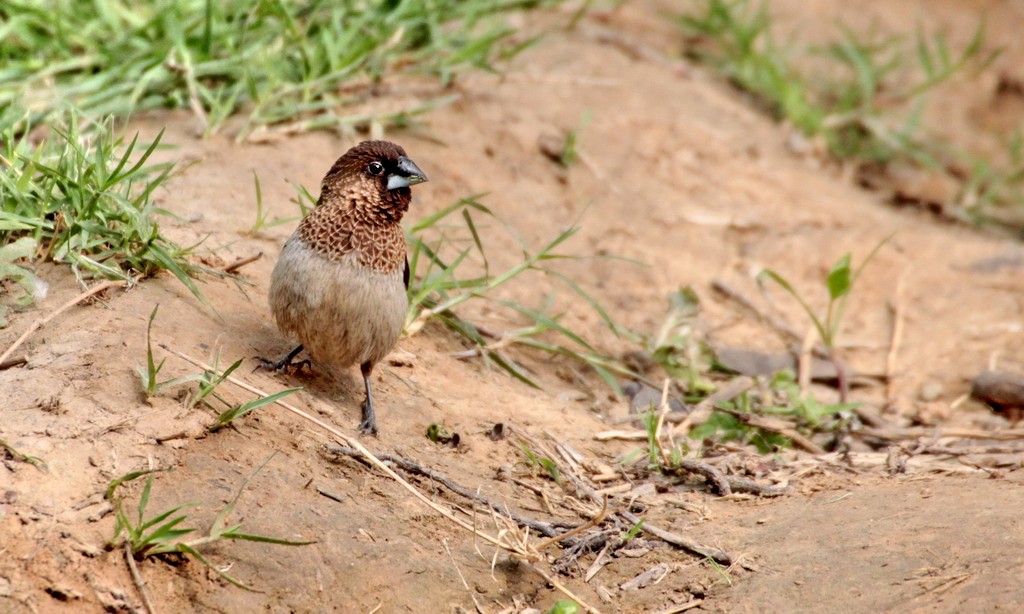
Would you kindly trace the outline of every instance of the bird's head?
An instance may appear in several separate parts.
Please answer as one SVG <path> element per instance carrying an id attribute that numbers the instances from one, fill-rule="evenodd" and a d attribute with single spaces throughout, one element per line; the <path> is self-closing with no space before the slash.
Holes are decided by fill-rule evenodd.
<path id="1" fill-rule="evenodd" d="M 398 221 L 407 210 L 411 200 L 410 186 L 427 181 L 426 175 L 406 154 L 402 147 L 387 141 L 365 141 L 353 147 L 337 160 L 323 180 L 320 203 L 343 202 L 370 217 Z"/>

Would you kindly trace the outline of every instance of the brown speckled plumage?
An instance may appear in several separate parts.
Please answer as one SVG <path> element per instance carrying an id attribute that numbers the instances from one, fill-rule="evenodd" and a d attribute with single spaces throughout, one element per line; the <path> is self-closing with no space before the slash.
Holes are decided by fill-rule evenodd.
<path id="1" fill-rule="evenodd" d="M 398 145 L 383 141 L 368 141 L 355 146 L 338 159 L 324 178 L 319 201 L 286 243 L 272 276 L 269 302 L 280 330 L 298 338 L 313 359 L 332 370 L 360 364 L 367 392 L 361 427 L 365 432 L 377 432 L 369 377 L 374 365 L 390 352 L 400 336 L 407 308 L 406 287 L 407 279 L 406 246 L 400 222 L 412 199 L 409 186 L 427 179 Z"/>

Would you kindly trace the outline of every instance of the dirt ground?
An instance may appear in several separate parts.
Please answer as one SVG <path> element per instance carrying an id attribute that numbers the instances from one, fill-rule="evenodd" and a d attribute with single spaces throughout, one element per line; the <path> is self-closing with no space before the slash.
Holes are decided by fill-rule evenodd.
<path id="1" fill-rule="evenodd" d="M 1024 249 L 1019 241 L 940 221 L 927 213 L 893 207 L 813 157 L 793 153 L 787 128 L 774 124 L 712 73 L 677 59 L 682 37 L 664 15 L 675 3 L 637 2 L 586 17 L 574 31 L 563 30 L 569 13 L 529 16 L 525 26 L 550 28 L 543 42 L 516 58 L 503 76 L 476 73 L 457 80 L 458 102 L 427 115 L 417 128 L 390 133 L 432 179 L 415 190 L 411 222 L 475 193 L 537 247 L 577 220 L 582 229 L 562 251 L 624 257 L 567 261 L 558 266 L 602 302 L 616 321 L 634 330 L 651 333 L 664 317 L 669 292 L 688 284 L 702 297 L 702 326 L 713 341 L 762 350 L 784 350 L 788 342 L 712 285 L 723 281 L 800 330 L 807 326 L 797 306 L 776 290 L 762 296 L 752 276 L 766 266 L 781 272 L 821 307 L 821 278 L 847 250 L 862 259 L 882 238 L 892 235 L 854 291 L 842 333 L 844 357 L 861 373 L 885 373 L 895 304 L 905 318 L 886 416 L 910 424 L 1004 430 L 1007 421 L 963 397 L 973 377 L 994 362 L 1007 371 L 1024 370 Z M 442 612 L 550 607 L 560 596 L 538 575 L 487 548 L 372 470 L 322 453 L 332 438 L 272 406 L 259 410 L 233 428 L 203 436 L 208 414 L 186 410 L 173 389 L 144 402 L 135 368 L 145 362 L 145 322 L 158 303 L 153 340 L 205 360 L 219 347 L 223 364 L 245 356 L 241 377 L 266 391 L 302 384 L 294 403 L 353 434 L 362 390 L 355 372 L 343 380 L 252 372 L 255 355 L 277 355 L 288 348 L 267 312 L 266 291 L 274 261 L 294 222 L 247 235 L 255 217 L 254 171 L 272 217 L 294 217 L 294 184 L 314 189 L 331 162 L 360 137 L 319 133 L 239 145 L 229 134 L 201 140 L 187 114 L 160 114 L 135 121 L 145 136 L 167 126 L 167 159 L 197 161 L 157 196 L 179 219 L 164 226 L 182 244 L 206 237 L 201 260 L 212 267 L 260 252 L 265 256 L 241 270 L 252 286 L 209 280 L 201 288 L 221 317 L 204 308 L 167 274 L 63 314 L 23 345 L 28 365 L 0 371 L 3 413 L 0 438 L 47 463 L 48 472 L 8 459 L 0 469 L 0 612 L 141 611 L 141 602 L 121 552 L 103 551 L 115 522 L 102 493 L 110 479 L 143 468 L 169 468 L 154 479 L 151 511 L 194 500 L 187 525 L 203 529 L 263 459 L 277 453 L 240 497 L 234 518 L 247 532 L 317 542 L 298 548 L 225 541 L 202 550 L 209 559 L 259 592 L 233 588 L 199 563 L 147 560 L 138 565 L 157 612 Z M 656 540 L 641 539 L 587 582 L 583 576 L 595 555 L 560 580 L 583 599 L 606 612 L 714 611 L 901 612 L 1017 611 L 1024 598 L 1023 475 L 1019 453 L 995 468 L 958 463 L 911 465 L 907 473 L 889 477 L 876 462 L 812 464 L 780 498 L 715 497 L 696 485 L 647 499 L 647 521 L 731 553 L 742 562 L 725 571 Z M 502 478 L 525 471 L 518 448 L 485 435 L 498 422 L 566 443 L 584 457 L 611 465 L 641 443 L 594 439 L 628 410 L 597 378 L 568 362 L 521 354 L 545 389 L 536 391 L 495 370 L 451 356 L 462 347 L 439 326 L 402 340 L 397 357 L 376 375 L 380 437 L 366 446 L 416 459 L 528 516 L 577 523 L 582 520 L 551 481 L 524 475 L 536 492 Z M 980 12 L 987 11 L 990 43 L 1006 49 L 974 86 L 956 83 L 940 92 L 932 125 L 978 152 L 994 145 L 981 128 L 1021 121 L 995 95 L 997 75 L 1024 67 L 1020 4 L 1012 0 L 862 1 L 772 2 L 781 27 L 812 40 L 841 18 L 853 27 L 908 32 L 919 22 L 947 32 L 953 44 L 969 40 Z M 50 292 L 37 311 L 16 314 L 0 336 L 2 350 L 35 321 L 81 291 L 67 267 L 43 266 Z M 580 162 L 564 170 L 539 153 L 538 139 L 578 128 L 587 111 L 591 120 L 580 132 Z M 587 308 L 568 302 L 565 322 L 610 353 L 626 349 Z M 555 286 L 539 278 L 503 288 L 504 296 L 538 308 Z M 515 244 L 495 228 L 484 230 L 493 269 L 518 261 Z M 462 435 L 459 449 L 440 447 L 422 435 L 433 421 Z M 463 312 L 499 331 L 516 325 L 477 305 Z M 665 576 L 639 589 L 622 585 L 662 563 Z M 888 391 L 878 386 L 856 390 L 855 398 L 882 406 Z M 158 348 L 170 376 L 197 370 Z M 393 84 L 399 98 L 437 94 L 422 85 Z M 788 451 L 771 462 L 808 463 L 807 455 Z M 440 503 L 457 501 L 423 483 Z M 394 97 L 367 103 L 385 109 Z M 228 389 L 235 402 L 251 398 Z"/>

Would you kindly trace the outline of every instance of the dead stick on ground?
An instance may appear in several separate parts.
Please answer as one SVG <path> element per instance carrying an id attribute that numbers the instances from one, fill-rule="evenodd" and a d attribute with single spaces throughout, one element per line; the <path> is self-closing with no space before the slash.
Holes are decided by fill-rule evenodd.
<path id="1" fill-rule="evenodd" d="M 478 613 L 482 613 L 484 612 L 475 595 L 475 591 L 469 586 L 466 580 L 452 554 L 446 539 L 442 539 L 442 543 L 446 552 L 464 587 L 470 595 L 473 602 Z"/>
<path id="2" fill-rule="evenodd" d="M 529 527 L 550 538 L 562 538 L 561 534 L 556 528 L 549 524 L 522 517 L 513 513 L 505 506 L 500 506 L 484 496 L 474 492 L 454 482 L 436 470 L 422 466 L 409 459 L 399 456 L 388 454 L 378 454 L 377 457 L 383 461 L 390 462 L 409 473 L 423 476 L 439 483 L 453 492 L 466 498 L 480 503 L 494 510 L 500 514 L 509 516 L 513 520 L 520 525 Z M 360 459 L 363 455 L 355 449 L 342 446 L 330 445 L 325 448 L 332 453 Z"/>
<path id="3" fill-rule="evenodd" d="M 5 370 L 13 367 L 23 365 L 28 363 L 26 355 L 21 355 L 21 356 L 9 359 L 1 363 L 0 364 L 0 370 Z"/>
<path id="4" fill-rule="evenodd" d="M 226 273 L 233 273 L 243 266 L 259 260 L 263 256 L 263 252 L 257 252 L 255 255 L 239 259 L 226 266 L 222 270 Z"/>
<path id="5" fill-rule="evenodd" d="M 989 430 L 953 427 L 940 428 L 924 427 L 906 427 L 878 428 L 866 427 L 850 433 L 860 437 L 872 437 L 884 440 L 893 441 L 916 439 L 936 434 L 938 438 L 971 439 L 1005 441 L 1024 439 L 1024 429 L 1020 428 L 1015 429 Z"/>
<path id="6" fill-rule="evenodd" d="M 733 492 L 728 478 L 721 472 L 717 469 L 705 463 L 691 459 L 682 458 L 677 460 L 678 466 L 687 471 L 704 476 L 707 481 L 715 490 L 720 496 L 728 496 Z"/>
<path id="7" fill-rule="evenodd" d="M 670 382 L 670 378 L 665 378 L 662 388 L 658 409 L 658 413 L 654 435 L 654 439 L 659 445 L 663 461 L 668 462 L 675 447 L 671 432 L 669 428 L 668 436 L 669 446 L 661 445 L 661 437 L 665 422 L 665 418 L 670 409 L 668 399 L 668 394 Z"/>
<path id="8" fill-rule="evenodd" d="M 641 531 L 647 532 L 666 542 L 698 555 L 711 559 L 720 564 L 732 565 L 732 557 L 726 552 L 700 544 L 693 540 L 665 530 L 655 527 L 644 521 L 640 527 Z M 641 522 L 640 518 L 628 511 L 623 511 L 619 514 L 628 521 L 635 525 Z"/>
<path id="9" fill-rule="evenodd" d="M 904 289 L 906 279 L 911 269 L 907 268 L 900 276 L 898 280 L 893 300 L 890 304 L 893 320 L 889 351 L 886 358 L 886 398 L 890 403 L 894 401 L 894 382 L 898 355 L 902 341 L 904 324 L 903 311 L 904 313 L 903 300 Z"/>
<path id="10" fill-rule="evenodd" d="M 140 574 L 135 563 L 130 544 L 128 541 L 125 541 L 124 548 L 125 558 L 134 582 L 141 596 L 144 608 L 147 614 L 157 614 L 150 601 Z"/>
<path id="11" fill-rule="evenodd" d="M 2 354 L 0 354 L 0 363 L 6 361 L 13 353 L 32 333 L 41 328 L 67 310 L 88 298 L 107 289 L 126 285 L 128 282 L 124 280 L 109 281 L 98 284 L 64 304 L 50 314 L 37 320 Z"/>
<path id="12" fill-rule="evenodd" d="M 449 510 L 436 503 L 389 467 L 356 439 L 347 435 L 300 409 L 280 400 L 276 400 L 275 404 L 323 429 L 345 444 L 359 451 L 368 462 L 386 474 L 425 505 L 457 525 L 499 549 L 507 551 L 526 563 L 559 590 L 578 603 L 587 611 L 599 614 L 600 611 L 581 600 L 530 562 L 534 560 L 540 560 L 542 555 L 534 549 L 528 549 L 520 544 L 503 540 L 501 536 L 495 537 L 458 518 Z M 254 394 L 264 397 L 270 396 L 257 388 L 232 376 L 224 377 L 220 371 L 164 344 L 159 344 L 163 349 L 194 365 L 211 372 L 229 382 Z"/>
<path id="13" fill-rule="evenodd" d="M 569 589 L 558 582 L 555 578 L 538 567 L 529 561 L 524 561 L 525 565 L 542 577 L 549 583 L 572 600 L 581 605 L 587 610 L 596 614 L 599 612 L 596 609 L 589 606 L 577 596 L 572 593 Z"/>
<path id="14" fill-rule="evenodd" d="M 825 450 L 817 444 L 784 422 L 764 416 L 742 412 L 722 407 L 716 407 L 718 411 L 732 415 L 745 424 L 787 437 L 797 446 L 816 455 L 825 454 Z"/>
<path id="15" fill-rule="evenodd" d="M 812 366 L 812 351 L 815 341 L 816 331 L 814 327 L 810 327 L 805 334 L 801 344 L 798 362 L 798 384 L 802 394 L 808 392 L 810 387 Z"/>

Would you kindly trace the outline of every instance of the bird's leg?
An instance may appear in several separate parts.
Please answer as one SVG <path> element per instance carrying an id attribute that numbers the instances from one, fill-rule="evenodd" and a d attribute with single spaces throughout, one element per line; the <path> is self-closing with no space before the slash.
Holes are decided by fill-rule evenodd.
<path id="1" fill-rule="evenodd" d="M 364 434 L 373 435 L 377 435 L 377 428 L 373 403 L 371 384 L 370 376 L 374 365 L 369 362 L 365 362 L 360 367 L 364 382 L 365 388 L 365 399 L 362 405 L 362 420 L 358 427 Z"/>
<path id="2" fill-rule="evenodd" d="M 299 345 L 278 361 L 276 361 L 263 357 L 256 357 L 260 363 L 257 367 L 258 369 L 273 370 L 279 372 L 283 371 L 292 364 L 293 359 L 304 349 L 304 345 Z M 308 364 L 308 361 L 300 361 L 299 368 L 304 364 Z"/>

